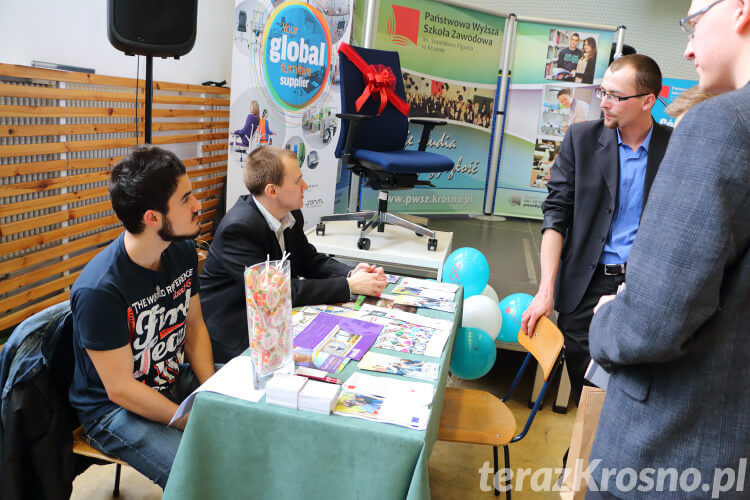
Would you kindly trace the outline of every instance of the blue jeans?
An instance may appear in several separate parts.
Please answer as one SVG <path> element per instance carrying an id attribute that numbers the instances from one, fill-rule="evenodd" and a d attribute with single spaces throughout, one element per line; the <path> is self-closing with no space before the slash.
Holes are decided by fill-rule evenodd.
<path id="1" fill-rule="evenodd" d="M 87 441 L 94 447 L 105 453 L 121 459 L 163 488 L 165 487 L 182 435 L 182 431 L 144 418 L 121 407 L 118 407 L 105 415 L 92 425 L 86 434 Z M 181 368 L 178 380 L 164 395 L 174 402 L 179 403 L 200 385 L 189 365 L 185 364 Z"/>

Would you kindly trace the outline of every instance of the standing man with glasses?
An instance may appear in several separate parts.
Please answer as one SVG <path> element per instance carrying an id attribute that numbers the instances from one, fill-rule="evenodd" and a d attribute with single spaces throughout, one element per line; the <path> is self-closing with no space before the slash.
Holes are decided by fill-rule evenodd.
<path id="1" fill-rule="evenodd" d="M 588 333 L 594 307 L 603 295 L 613 294 L 624 281 L 628 258 L 650 187 L 667 146 L 672 128 L 654 123 L 650 112 L 661 89 L 661 71 L 653 59 L 642 54 L 633 54 L 616 59 L 609 67 L 596 94 L 602 101 L 603 119 L 572 124 L 568 129 L 550 174 L 547 199 L 542 205 L 543 215 L 541 251 L 541 282 L 537 293 L 522 319 L 522 331 L 532 333 L 539 316 L 550 315 L 554 306 L 558 313 L 558 324 L 565 337 L 565 356 L 574 402 L 578 404 L 584 381 L 584 374 L 590 359 Z"/>
<path id="2" fill-rule="evenodd" d="M 691 108 L 675 130 L 652 190 L 628 263 L 627 288 L 595 313 L 590 330 L 591 355 L 612 374 L 590 459 L 598 465 L 592 474 L 598 489 L 604 489 L 604 469 L 652 471 L 652 480 L 663 470 L 673 469 L 680 478 L 663 481 L 664 488 L 658 497 L 747 498 L 750 449 L 750 362 L 750 176 L 750 2 L 746 0 L 692 1 L 688 16 L 679 23 L 689 38 L 684 56 L 695 63 L 701 90 L 721 94 Z M 647 480 L 617 482 L 610 476 L 606 495 L 588 490 L 593 498 L 614 495 L 621 498 L 655 498 L 654 485 Z"/>

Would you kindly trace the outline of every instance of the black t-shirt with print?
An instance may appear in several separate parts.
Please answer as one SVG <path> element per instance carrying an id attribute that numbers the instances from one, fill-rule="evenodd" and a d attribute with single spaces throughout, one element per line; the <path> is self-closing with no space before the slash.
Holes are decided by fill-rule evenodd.
<path id="1" fill-rule="evenodd" d="M 70 403 L 77 409 L 81 423 L 86 427 L 116 407 L 109 399 L 99 376 L 85 350 L 105 351 L 131 345 L 134 360 L 133 375 L 135 379 L 159 391 L 167 390 L 176 380 L 184 357 L 186 322 L 191 297 L 198 293 L 197 255 L 192 241 L 174 242 L 163 252 L 161 270 L 153 271 L 135 264 L 125 251 L 123 233 L 86 265 L 71 290 L 71 304 L 74 320 L 74 341 L 75 369 L 70 391 Z"/>

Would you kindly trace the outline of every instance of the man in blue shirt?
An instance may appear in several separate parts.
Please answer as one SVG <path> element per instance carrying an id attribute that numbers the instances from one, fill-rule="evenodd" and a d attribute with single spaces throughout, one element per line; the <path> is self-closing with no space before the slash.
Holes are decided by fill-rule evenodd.
<path id="1" fill-rule="evenodd" d="M 558 312 L 558 324 L 565 337 L 565 355 L 574 401 L 578 403 L 589 358 L 588 331 L 594 308 L 601 296 L 615 293 L 619 285 L 624 282 L 627 261 L 651 183 L 665 151 L 671 128 L 654 123 L 650 111 L 661 89 L 661 73 L 655 61 L 644 55 L 634 54 L 619 58 L 610 65 L 596 94 L 602 101 L 603 119 L 572 124 L 566 133 L 557 158 L 551 169 L 547 198 L 542 205 L 544 216 L 541 250 L 541 282 L 536 296 L 523 316 L 522 330 L 532 332 L 540 315 L 549 315 L 554 307 Z"/>

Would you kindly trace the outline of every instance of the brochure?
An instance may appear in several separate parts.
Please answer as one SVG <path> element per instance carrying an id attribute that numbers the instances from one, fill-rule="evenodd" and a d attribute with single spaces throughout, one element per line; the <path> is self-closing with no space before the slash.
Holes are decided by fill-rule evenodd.
<path id="1" fill-rule="evenodd" d="M 405 278 L 391 291 L 395 295 L 408 295 L 444 301 L 455 301 L 455 294 L 458 289 L 458 285 L 451 283 L 445 283 L 414 278 Z"/>
<path id="2" fill-rule="evenodd" d="M 454 313 L 456 309 L 456 305 L 454 299 L 448 300 L 441 300 L 425 297 L 406 295 L 393 295 L 381 294 L 380 298 L 384 298 L 392 301 L 397 304 L 413 306 L 417 308 L 427 308 L 450 313 Z"/>
<path id="3" fill-rule="evenodd" d="M 334 409 L 334 413 L 339 415 L 360 418 L 398 425 L 418 430 L 425 430 L 429 418 L 430 408 L 434 394 L 434 385 L 425 383 L 404 381 L 382 377 L 373 376 L 361 373 L 355 373 L 344 383 L 341 394 Z"/>
<path id="4" fill-rule="evenodd" d="M 358 364 L 359 369 L 364 370 L 386 373 L 430 381 L 437 380 L 439 371 L 439 364 L 420 360 L 414 360 L 373 352 L 368 352 Z"/>
<path id="5" fill-rule="evenodd" d="M 294 308 L 292 312 L 293 328 L 293 335 L 295 336 L 301 332 L 320 312 L 324 312 L 337 315 L 352 317 L 359 316 L 356 312 L 342 304 L 341 306 L 333 305 L 323 305 L 305 306 Z"/>
<path id="6" fill-rule="evenodd" d="M 321 312 L 294 338 L 295 354 L 295 359 L 298 365 L 321 369 L 330 372 L 341 371 L 345 363 L 350 359 L 359 360 L 374 343 L 382 330 L 382 325 L 356 319 Z"/>
<path id="7" fill-rule="evenodd" d="M 449 321 L 371 306 L 363 306 L 360 318 L 367 321 L 383 325 L 383 331 L 375 343 L 375 347 L 407 353 L 440 358 L 450 333 L 453 324 Z"/>

